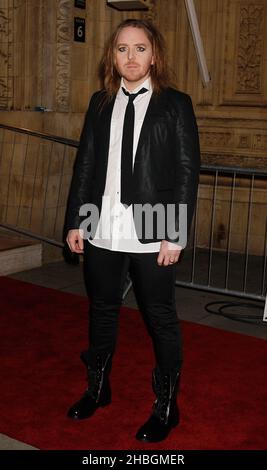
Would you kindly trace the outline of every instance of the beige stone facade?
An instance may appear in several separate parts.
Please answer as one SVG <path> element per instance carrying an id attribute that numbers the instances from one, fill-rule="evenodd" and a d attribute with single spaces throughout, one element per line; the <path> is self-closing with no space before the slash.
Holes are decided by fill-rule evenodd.
<path id="1" fill-rule="evenodd" d="M 166 38 L 169 54 L 169 60 L 178 88 L 191 95 L 197 117 L 200 135 L 202 162 L 220 165 L 232 165 L 244 167 L 266 168 L 267 152 L 267 2 L 263 0 L 195 0 L 197 13 L 211 80 L 210 84 L 204 89 L 201 81 L 191 32 L 183 0 L 150 0 L 148 12 L 120 12 L 107 6 L 105 0 L 87 0 L 86 10 L 74 8 L 74 0 L 0 0 L 0 123 L 21 127 L 74 139 L 78 139 L 90 96 L 99 86 L 97 67 L 103 51 L 104 43 L 115 26 L 123 19 L 129 17 L 148 17 L 155 21 Z M 0 218 L 11 224 L 15 224 L 57 239 L 61 237 L 65 206 L 75 153 L 74 149 L 33 138 L 0 130 L 2 153 L 0 172 Z M 262 253 L 265 237 L 264 221 L 266 216 L 266 181 L 259 181 L 254 195 L 253 228 L 250 248 L 253 253 Z M 224 229 L 229 212 L 230 180 L 225 177 L 220 183 L 218 194 L 219 215 L 216 219 L 216 247 L 224 249 Z M 239 210 L 235 217 L 233 249 L 243 251 L 244 240 L 241 234 L 248 207 L 249 188 L 243 181 L 236 189 L 236 197 L 239 203 Z M 201 225 L 199 245 L 204 247 L 208 242 L 206 218 L 211 209 L 212 181 L 203 177 L 200 192 L 200 207 L 204 214 L 198 219 Z M 73 40 L 74 16 L 86 18 L 86 43 L 80 43 Z M 46 108 L 47 112 L 34 111 L 39 106 Z"/>

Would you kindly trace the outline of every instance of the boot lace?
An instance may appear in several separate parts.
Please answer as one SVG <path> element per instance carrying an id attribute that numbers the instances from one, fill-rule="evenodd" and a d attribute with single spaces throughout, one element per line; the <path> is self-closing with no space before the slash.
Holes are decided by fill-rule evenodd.
<path id="1" fill-rule="evenodd" d="M 171 403 L 172 403 L 172 399 L 175 394 L 175 390 L 179 374 L 177 372 L 175 377 L 171 374 L 166 374 L 161 376 L 158 371 L 154 371 L 153 376 L 153 385 L 154 391 L 156 395 L 156 399 L 153 405 L 153 413 L 165 424 L 167 424 L 169 419 Z"/>
<path id="2" fill-rule="evenodd" d="M 156 399 L 153 405 L 153 413 L 162 421 L 166 424 L 168 420 L 170 404 L 171 396 L 171 383 L 169 375 L 164 375 L 161 379 L 154 377 L 154 387 L 156 395 Z"/>
<path id="3" fill-rule="evenodd" d="M 88 366 L 88 381 L 89 385 L 86 393 L 90 395 L 94 400 L 98 401 L 99 399 L 103 384 L 104 378 L 104 373 L 109 357 L 110 359 L 110 354 L 108 354 L 107 358 L 103 361 L 100 355 L 97 356 L 97 362 L 95 370 Z"/>

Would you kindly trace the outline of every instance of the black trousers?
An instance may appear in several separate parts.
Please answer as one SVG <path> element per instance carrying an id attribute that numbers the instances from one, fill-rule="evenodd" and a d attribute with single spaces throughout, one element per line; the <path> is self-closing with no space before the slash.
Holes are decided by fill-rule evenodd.
<path id="1" fill-rule="evenodd" d="M 89 350 L 100 352 L 108 351 L 114 353 L 116 345 L 120 307 L 122 303 L 122 296 L 128 270 L 130 274 L 139 308 L 142 313 L 153 344 L 156 363 L 162 371 L 180 370 L 182 362 L 182 342 L 180 326 L 176 311 L 175 292 L 176 265 L 162 266 L 157 265 L 158 253 L 129 253 L 109 250 L 97 247 L 86 241 L 84 251 L 84 274 L 90 300 L 89 323 Z M 130 335 L 135 334 L 131 330 Z"/>

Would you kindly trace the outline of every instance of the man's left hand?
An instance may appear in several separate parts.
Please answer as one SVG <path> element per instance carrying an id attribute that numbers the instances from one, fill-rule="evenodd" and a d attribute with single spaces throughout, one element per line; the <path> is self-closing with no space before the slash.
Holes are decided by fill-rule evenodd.
<path id="1" fill-rule="evenodd" d="M 157 260 L 158 265 L 162 266 L 166 266 L 174 264 L 178 262 L 182 249 L 181 247 L 173 243 L 169 242 L 165 240 L 162 240 L 161 243 L 159 254 Z"/>

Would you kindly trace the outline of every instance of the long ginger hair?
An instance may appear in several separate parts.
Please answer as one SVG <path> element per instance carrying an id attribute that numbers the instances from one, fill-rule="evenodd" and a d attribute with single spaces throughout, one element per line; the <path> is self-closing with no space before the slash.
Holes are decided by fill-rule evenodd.
<path id="1" fill-rule="evenodd" d="M 103 56 L 100 65 L 100 76 L 103 86 L 107 93 L 107 96 L 110 100 L 117 92 L 120 85 L 121 78 L 116 68 L 114 58 L 116 45 L 118 36 L 124 27 L 131 27 L 142 28 L 147 36 L 152 45 L 152 51 L 154 58 L 154 63 L 151 67 L 150 71 L 150 75 L 154 92 L 158 94 L 162 90 L 172 85 L 169 68 L 167 64 L 166 51 L 166 47 L 164 39 L 162 35 L 154 25 L 149 20 L 131 19 L 127 19 L 120 23 L 107 42 L 105 48 Z"/>

